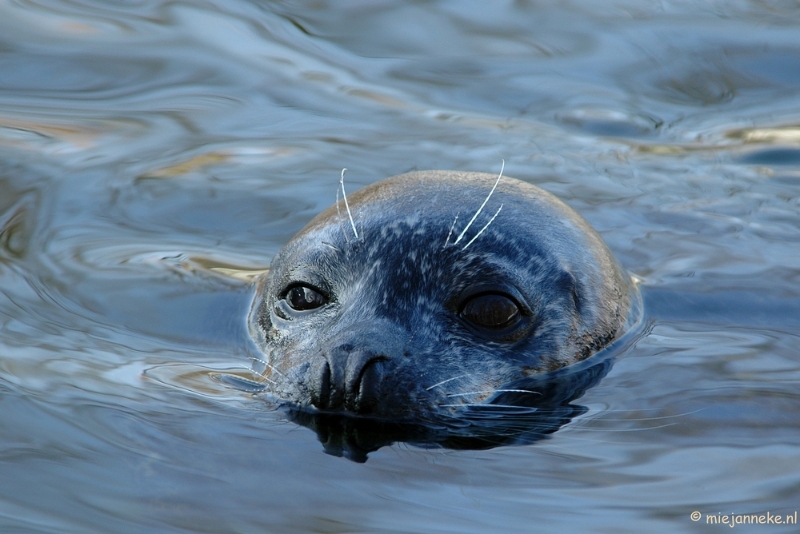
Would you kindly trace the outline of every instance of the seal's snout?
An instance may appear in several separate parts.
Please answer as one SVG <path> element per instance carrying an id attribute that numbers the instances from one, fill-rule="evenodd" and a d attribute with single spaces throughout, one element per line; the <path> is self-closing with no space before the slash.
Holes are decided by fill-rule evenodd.
<path id="1" fill-rule="evenodd" d="M 345 344 L 328 353 L 318 368 L 317 375 L 312 382 L 311 400 L 313 405 L 320 410 L 333 411 L 343 410 L 364 415 L 374 413 L 380 405 L 381 389 L 389 357 L 371 350 L 354 348 L 351 344 Z"/>

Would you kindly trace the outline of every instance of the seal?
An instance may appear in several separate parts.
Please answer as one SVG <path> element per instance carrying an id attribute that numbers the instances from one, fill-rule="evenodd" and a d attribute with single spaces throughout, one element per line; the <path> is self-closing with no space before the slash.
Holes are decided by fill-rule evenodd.
<path id="1" fill-rule="evenodd" d="M 438 415 L 451 417 L 473 407 L 527 403 L 524 396 L 541 394 L 525 387 L 526 380 L 581 362 L 619 337 L 632 325 L 638 289 L 599 236 L 578 213 L 544 190 L 519 180 L 483 173 L 444 171 L 415 172 L 388 178 L 346 197 L 342 170 L 341 199 L 313 220 L 276 254 L 268 273 L 260 277 L 248 321 L 251 335 L 261 351 L 266 392 L 296 410 L 398 420 L 424 419 Z"/>

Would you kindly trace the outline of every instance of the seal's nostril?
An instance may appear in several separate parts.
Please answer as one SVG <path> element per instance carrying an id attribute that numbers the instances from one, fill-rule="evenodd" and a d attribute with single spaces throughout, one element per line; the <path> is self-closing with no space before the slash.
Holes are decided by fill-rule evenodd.
<path id="1" fill-rule="evenodd" d="M 386 356 L 378 355 L 368 351 L 349 353 L 342 351 L 336 351 L 320 359 L 310 383 L 311 404 L 321 411 L 334 411 L 343 409 L 350 412 L 364 414 L 375 412 L 380 400 L 380 389 L 385 373 Z"/>
<path id="2" fill-rule="evenodd" d="M 380 386 L 383 379 L 385 366 L 385 358 L 381 357 L 377 357 L 368 361 L 363 367 L 358 374 L 351 387 L 347 405 L 348 409 L 360 414 L 365 414 L 372 413 L 379 403 Z"/>
<path id="3" fill-rule="evenodd" d="M 331 388 L 331 372 L 329 363 L 326 360 L 321 367 L 318 379 L 317 387 L 314 392 L 316 395 L 312 394 L 312 404 L 319 409 L 326 409 L 330 408 Z"/>

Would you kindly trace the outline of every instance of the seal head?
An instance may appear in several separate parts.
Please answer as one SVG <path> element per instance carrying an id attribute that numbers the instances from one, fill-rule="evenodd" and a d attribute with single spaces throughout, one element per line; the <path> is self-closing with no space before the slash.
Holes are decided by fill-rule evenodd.
<path id="1" fill-rule="evenodd" d="M 263 353 L 264 376 L 270 394 L 298 409 L 407 420 L 438 414 L 456 414 L 463 409 L 525 395 L 524 380 L 581 361 L 619 337 L 627 328 L 636 289 L 597 233 L 579 215 L 552 195 L 523 181 L 481 173 L 426 171 L 395 176 L 365 188 L 318 215 L 276 255 L 268 273 L 260 280 L 249 320 L 251 334 Z"/>

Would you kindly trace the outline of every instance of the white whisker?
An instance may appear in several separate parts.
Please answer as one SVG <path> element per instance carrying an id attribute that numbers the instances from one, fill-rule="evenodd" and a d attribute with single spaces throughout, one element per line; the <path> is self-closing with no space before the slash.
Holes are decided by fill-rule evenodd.
<path id="1" fill-rule="evenodd" d="M 257 357 L 252 356 L 249 358 L 263 364 L 267 368 L 276 373 L 286 378 L 286 376 L 282 373 L 274 366 L 269 363 L 265 360 Z M 262 374 L 252 369 L 250 370 L 260 375 Z"/>
<path id="2" fill-rule="evenodd" d="M 489 409 L 494 408 L 498 408 L 515 410 L 521 412 L 529 412 L 536 411 L 539 409 L 524 406 L 508 405 L 497 404 L 475 403 L 464 403 L 460 404 L 441 404 L 437 406 L 444 407 L 474 407 L 487 408 Z"/>
<path id="3" fill-rule="evenodd" d="M 273 385 L 275 385 L 278 383 L 273 380 L 265 375 L 264 373 L 256 371 L 256 370 L 242 366 L 243 369 L 247 370 L 262 379 L 268 382 Z"/>
<path id="4" fill-rule="evenodd" d="M 344 175 L 347 169 L 343 168 L 341 172 L 340 183 L 341 188 L 344 201 L 346 209 L 350 222 L 352 228 L 356 239 L 359 237 L 356 228 L 348 203 L 344 186 Z"/>
<path id="5" fill-rule="evenodd" d="M 445 396 L 449 397 L 457 397 L 473 395 L 477 395 L 491 393 L 493 393 L 497 390 L 486 390 L 484 391 L 476 391 L 461 393 L 453 394 L 449 394 Z"/>
<path id="6" fill-rule="evenodd" d="M 442 248 L 445 249 L 449 242 L 449 240 L 453 232 L 454 228 L 459 216 L 460 212 L 457 212 L 457 214 L 454 219 L 453 223 L 452 223 L 448 234 L 445 242 Z"/>
<path id="7" fill-rule="evenodd" d="M 584 432 L 591 432 L 614 433 L 636 432 L 640 432 L 659 429 L 674 426 L 681 423 L 675 422 L 673 423 L 668 423 L 661 425 L 643 428 L 629 428 L 619 429 L 601 428 L 603 429 L 587 427 L 585 426 L 580 429 Z"/>
<path id="8" fill-rule="evenodd" d="M 495 183 L 488 195 L 466 226 L 455 240 L 454 244 L 458 244 L 472 224 L 476 219 L 483 209 L 495 190 L 502 176 L 504 168 L 504 160 L 502 160 L 501 170 Z"/>
<path id="9" fill-rule="evenodd" d="M 430 391 L 432 389 L 437 387 L 454 380 L 465 377 L 470 376 L 469 374 L 464 374 L 462 375 L 461 375 L 444 380 L 438 383 L 426 388 L 426 391 Z"/>
<path id="10" fill-rule="evenodd" d="M 347 243 L 349 243 L 349 238 L 347 233 L 342 223 L 342 218 L 340 208 L 339 197 L 339 193 L 340 189 L 337 187 L 336 194 L 336 200 L 337 220 L 345 241 Z"/>
<path id="11" fill-rule="evenodd" d="M 480 231 L 464 246 L 462 250 L 464 250 L 478 238 L 489 226 L 495 219 L 502 209 L 503 204 L 501 204 L 497 211 Z"/>
<path id="12" fill-rule="evenodd" d="M 460 404 L 440 404 L 437 406 L 442 407 L 451 407 L 455 408 L 474 407 L 483 407 L 488 405 L 481 403 L 462 403 Z"/>
<path id="13" fill-rule="evenodd" d="M 251 368 L 240 364 L 236 366 L 236 367 L 254 374 L 265 380 L 274 384 L 275 382 L 270 379 L 266 376 Z M 226 373 L 220 373 L 215 371 L 216 374 L 228 374 Z M 235 377 L 240 378 L 237 375 L 230 375 Z"/>
<path id="14" fill-rule="evenodd" d="M 511 405 L 501 404 L 484 404 L 470 404 L 470 406 L 478 406 L 489 409 L 497 408 L 516 411 L 522 413 L 534 413 L 540 411 L 540 409 L 526 406 Z"/>
<path id="15" fill-rule="evenodd" d="M 246 367 L 242 365 L 241 368 L 246 370 L 253 374 L 254 374 L 266 380 L 270 380 L 264 373 L 257 370 L 252 367 Z"/>

